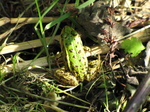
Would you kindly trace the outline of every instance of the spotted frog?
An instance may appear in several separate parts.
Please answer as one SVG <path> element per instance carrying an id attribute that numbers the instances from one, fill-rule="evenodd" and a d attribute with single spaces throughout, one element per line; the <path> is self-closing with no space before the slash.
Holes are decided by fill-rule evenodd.
<path id="1" fill-rule="evenodd" d="M 59 82 L 64 85 L 71 86 L 75 86 L 79 84 L 79 82 L 81 82 L 85 80 L 89 81 L 95 77 L 94 74 L 96 74 L 96 69 L 94 68 L 97 68 L 98 62 L 97 60 L 92 61 L 89 63 L 88 64 L 88 60 L 86 56 L 82 41 L 78 33 L 72 28 L 68 26 L 65 26 L 62 30 L 61 34 L 61 38 L 60 42 L 61 46 L 62 54 L 65 65 L 65 66 L 57 70 L 56 71 L 54 75 L 55 79 Z M 89 67 L 90 65 L 90 69 Z"/>

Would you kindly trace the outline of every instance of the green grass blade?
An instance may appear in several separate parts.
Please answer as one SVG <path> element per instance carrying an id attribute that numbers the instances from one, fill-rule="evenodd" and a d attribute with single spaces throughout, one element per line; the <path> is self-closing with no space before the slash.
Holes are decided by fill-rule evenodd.
<path id="1" fill-rule="evenodd" d="M 69 13 L 67 13 L 61 16 L 57 19 L 53 21 L 46 25 L 45 30 L 47 30 L 51 28 L 53 26 L 59 23 L 70 16 L 72 14 Z"/>
<path id="2" fill-rule="evenodd" d="M 77 7 L 75 8 L 80 9 L 81 9 L 89 5 L 95 1 L 96 0 L 89 0 L 85 2 Z"/>

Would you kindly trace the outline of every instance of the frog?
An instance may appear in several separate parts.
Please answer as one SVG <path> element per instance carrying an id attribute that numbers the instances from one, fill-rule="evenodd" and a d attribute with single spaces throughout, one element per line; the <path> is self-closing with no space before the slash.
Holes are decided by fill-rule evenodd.
<path id="1" fill-rule="evenodd" d="M 71 86 L 75 86 L 79 85 L 79 82 L 81 82 L 85 80 L 89 81 L 93 79 L 95 76 L 93 75 L 97 73 L 95 71 L 98 69 L 94 69 L 98 67 L 98 61 L 96 60 L 94 60 L 89 63 L 84 48 L 81 38 L 77 31 L 75 31 L 72 27 L 68 26 L 66 26 L 62 29 L 60 42 L 62 55 L 64 62 L 64 64 L 65 66 L 59 69 L 57 69 L 54 75 L 55 79 L 59 82 L 64 85 Z M 89 64 L 90 66 L 92 68 L 89 68 Z"/>

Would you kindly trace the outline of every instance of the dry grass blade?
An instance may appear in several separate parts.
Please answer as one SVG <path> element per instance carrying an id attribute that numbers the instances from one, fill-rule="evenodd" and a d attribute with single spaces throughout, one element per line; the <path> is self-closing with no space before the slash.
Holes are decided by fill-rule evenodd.
<path id="1" fill-rule="evenodd" d="M 22 23 L 18 25 L 17 25 L 14 27 L 10 29 L 4 33 L 0 35 L 0 39 L 3 39 L 4 38 L 11 33 L 16 30 L 20 28 L 26 24 L 26 22 Z"/>
<path id="2" fill-rule="evenodd" d="M 135 58 L 131 58 L 130 54 L 126 54 L 120 47 L 122 40 L 120 37 L 127 38 L 135 37 L 142 41 L 144 45 L 150 38 L 150 31 L 149 27 L 150 17 L 150 10 L 149 6 L 150 0 L 131 0 L 123 0 L 99 1 L 91 0 L 85 2 L 79 0 L 73 1 L 65 0 L 67 1 L 53 0 L 54 1 L 46 0 L 6 0 L 8 1 L 0 0 L 0 10 L 1 14 L 0 23 L 1 30 L 0 35 L 1 44 L 0 55 L 1 62 L 0 69 L 0 110 L 5 112 L 12 111 L 34 111 L 38 112 L 45 111 L 57 111 L 68 112 L 87 111 L 100 112 L 105 111 L 110 112 L 114 111 L 121 112 L 121 111 L 128 112 L 137 111 L 141 104 L 143 107 L 139 110 L 143 112 L 146 108 L 148 111 L 149 101 L 146 101 L 144 105 L 142 105 L 144 98 L 144 101 L 150 92 L 149 81 L 150 83 L 150 74 L 147 75 L 141 84 L 143 76 L 148 72 L 144 67 L 140 61 L 144 59 L 143 52 Z M 64 86 L 61 82 L 66 78 L 64 74 L 62 76 L 56 75 L 56 71 L 62 68 L 66 71 L 60 73 L 60 74 L 65 73 L 69 73 L 67 82 L 71 82 L 70 76 L 77 76 L 73 73 L 74 69 L 68 70 L 67 63 L 71 62 L 70 66 L 74 61 L 67 60 L 63 60 L 62 55 L 66 56 L 67 58 L 68 54 L 63 53 L 66 49 L 63 49 L 59 40 L 62 34 L 62 28 L 67 25 L 74 28 L 80 35 L 84 45 L 90 47 L 90 49 L 84 49 L 88 60 L 87 74 L 83 74 L 84 79 L 90 74 L 88 77 L 95 77 L 95 79 L 90 81 L 82 80 L 84 81 L 79 80 L 80 85 L 78 85 L 72 88 L 68 85 Z M 136 87 L 139 86 L 134 97 L 132 98 L 133 94 L 136 90 L 136 88 L 128 88 L 127 85 L 131 85 L 129 79 L 133 82 L 137 81 L 140 85 L 137 84 Z M 79 47 L 75 40 L 75 47 L 71 46 L 68 53 L 78 49 L 80 55 L 80 50 L 83 46 Z M 56 99 L 47 96 L 53 92 L 56 96 Z M 79 65 L 81 61 L 79 54 L 77 58 Z M 69 54 L 74 58 L 76 58 L 74 52 Z M 97 77 L 94 76 L 95 72 L 94 70 L 97 70 Z M 69 40 L 74 40 L 75 35 L 71 35 L 72 39 Z M 99 62 L 98 66 L 93 62 Z M 61 80 L 60 81 L 56 81 L 56 77 Z M 130 101 L 126 108 L 126 105 L 128 100 Z M 100 43 L 100 41 L 105 41 L 106 43 Z M 68 44 L 67 39 L 66 44 L 71 45 L 71 42 Z M 55 101 L 58 105 L 53 105 Z M 138 75 L 142 74 L 142 78 Z M 93 61 L 92 65 L 89 64 Z M 139 66 L 141 67 L 139 71 Z"/>

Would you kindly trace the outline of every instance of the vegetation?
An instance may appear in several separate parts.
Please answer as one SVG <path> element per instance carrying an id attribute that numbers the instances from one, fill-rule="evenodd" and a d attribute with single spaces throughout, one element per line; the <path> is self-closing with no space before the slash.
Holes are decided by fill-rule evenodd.
<path id="1" fill-rule="evenodd" d="M 130 38 L 132 39 L 127 39 L 122 42 L 121 45 L 122 45 L 121 48 L 125 49 L 125 52 L 130 53 L 132 53 L 131 57 L 132 55 L 132 57 L 136 57 L 141 51 L 145 49 L 145 48 L 142 44 L 142 42 L 135 37 Z"/>
<path id="2" fill-rule="evenodd" d="M 97 0 L 87 0 L 83 1 L 77 0 L 40 0 L 42 1 L 34 0 L 27 0 L 23 1 L 17 0 L 8 0 L 10 1 L 0 0 L 0 7 L 1 16 L 0 23 L 0 33 L 1 45 L 0 53 L 1 57 L 0 70 L 0 112 L 20 112 L 18 111 L 27 112 L 75 112 L 79 111 L 88 112 L 121 112 L 126 108 L 125 112 L 127 112 L 132 104 L 137 102 L 129 103 L 138 87 L 138 93 L 143 92 L 142 101 L 139 97 L 135 97 L 136 101 L 140 102 L 135 110 L 130 110 L 130 112 L 138 111 L 143 112 L 150 111 L 149 92 L 150 94 L 149 77 L 145 80 L 146 84 L 142 83 L 143 86 L 138 84 L 142 82 L 144 76 L 147 76 L 148 71 L 143 64 L 150 61 L 144 62 L 145 54 L 144 48 L 148 49 L 148 47 L 144 47 L 149 40 L 149 26 L 150 19 L 149 13 L 143 13 L 146 12 L 150 12 L 146 5 L 150 2 L 144 0 L 141 5 L 127 1 L 123 3 L 116 0 L 110 1 L 105 1 L 105 5 L 101 2 L 97 2 Z M 68 69 L 68 60 L 63 57 L 74 54 L 65 54 L 63 50 L 65 50 L 62 46 L 61 39 L 64 26 L 68 26 L 76 30 L 81 38 L 84 46 L 82 49 L 86 52 L 80 55 L 79 49 L 78 54 L 78 59 L 79 61 L 82 55 L 86 55 L 88 62 L 88 70 L 83 79 L 91 79 L 93 80 L 79 80 L 78 75 L 73 75 L 74 67 L 72 71 Z M 59 68 L 67 70 L 64 72 L 71 72 L 71 76 L 75 76 L 79 82 L 79 85 L 73 86 L 67 85 L 61 82 L 67 82 L 64 77 L 60 77 L 61 81 L 55 78 L 55 73 Z M 148 52 L 145 56 L 149 57 Z M 73 37 L 77 36 L 75 32 Z M 88 74 L 92 74 L 89 78 Z M 110 8 L 110 6 L 114 7 L 116 8 Z M 124 39 L 131 37 L 131 39 Z M 104 11 L 107 13 L 102 14 Z M 78 50 L 72 47 L 72 49 Z"/>

